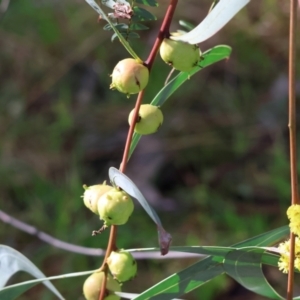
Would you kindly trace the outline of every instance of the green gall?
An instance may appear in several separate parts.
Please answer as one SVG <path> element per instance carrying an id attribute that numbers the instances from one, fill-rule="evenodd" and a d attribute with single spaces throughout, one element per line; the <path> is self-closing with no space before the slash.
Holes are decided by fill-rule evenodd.
<path id="1" fill-rule="evenodd" d="M 159 107 L 153 105 L 147 104 L 145 104 L 140 106 L 139 113 L 138 112 L 137 122 L 134 129 L 136 133 L 143 135 L 151 134 L 156 132 L 159 128 L 163 122 L 163 115 Z M 129 115 L 128 119 L 129 125 L 132 123 L 134 112 L 134 110 L 132 110 Z"/>
<path id="2" fill-rule="evenodd" d="M 160 47 L 160 54 L 162 59 L 168 64 L 177 70 L 184 72 L 189 72 L 197 65 L 200 60 L 201 55 L 201 51 L 197 45 L 193 45 L 185 42 L 179 41 L 175 41 L 171 39 L 165 38 L 162 43 Z M 177 35 L 180 33 L 173 33 L 173 35 Z"/>
<path id="3" fill-rule="evenodd" d="M 98 201 L 103 194 L 104 194 L 113 188 L 112 186 L 104 184 L 98 184 L 100 185 L 96 185 L 88 187 L 84 186 L 85 190 L 84 194 L 83 195 L 83 199 L 85 206 L 89 209 L 94 213 L 98 215 L 99 215 L 98 210 Z"/>
<path id="4" fill-rule="evenodd" d="M 137 270 L 137 264 L 131 253 L 124 250 L 120 250 L 118 251 L 112 251 L 110 255 L 107 260 L 107 263 L 110 271 L 115 279 L 120 282 L 124 282 L 129 280 L 136 276 Z"/>
<path id="5" fill-rule="evenodd" d="M 86 300 L 98 300 L 99 298 L 100 293 L 105 274 L 104 272 L 100 271 L 101 272 L 96 272 L 89 276 L 85 281 L 83 287 L 83 293 Z M 121 291 L 121 287 L 119 283 L 109 274 L 107 274 L 106 289 L 106 295 L 104 299 L 105 300 L 120 300 L 121 298 L 113 293 L 115 291 L 119 292 Z"/>
<path id="6" fill-rule="evenodd" d="M 100 217 L 104 222 L 105 226 L 116 225 L 121 225 L 125 224 L 128 220 L 134 209 L 134 205 L 132 200 L 130 196 L 125 192 L 114 188 L 102 195 L 98 202 L 98 212 Z"/>
<path id="7" fill-rule="evenodd" d="M 111 76 L 112 78 L 112 82 L 110 86 L 111 89 L 116 89 L 119 91 L 128 95 L 138 93 L 145 88 L 148 82 L 149 78 L 149 72 L 148 68 L 141 63 L 136 60 L 132 58 L 128 58 L 120 61 L 115 67 Z"/>

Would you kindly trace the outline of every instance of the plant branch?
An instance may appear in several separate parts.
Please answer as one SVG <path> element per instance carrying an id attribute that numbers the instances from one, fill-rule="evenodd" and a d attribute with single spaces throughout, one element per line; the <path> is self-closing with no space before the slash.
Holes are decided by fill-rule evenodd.
<path id="1" fill-rule="evenodd" d="M 163 21 L 157 37 L 148 57 L 145 63 L 150 72 L 157 53 L 162 42 L 164 38 L 169 35 L 169 29 L 176 7 L 178 0 L 170 0 L 170 3 L 168 7 Z M 123 174 L 125 172 L 131 143 L 134 130 L 137 121 L 138 113 L 143 99 L 144 93 L 144 89 L 138 95 L 134 110 L 132 121 L 130 125 L 124 149 L 122 161 L 120 165 L 120 170 Z M 110 231 L 110 235 L 106 253 L 103 263 L 101 268 L 105 268 L 107 259 L 112 251 L 116 249 L 116 244 L 117 226 L 112 226 Z M 105 292 L 106 282 L 103 282 L 101 292 L 99 296 L 99 300 L 103 300 L 105 296 Z"/>
<path id="2" fill-rule="evenodd" d="M 288 125 L 289 129 L 290 151 L 290 159 L 291 181 L 291 204 L 299 204 L 298 187 L 297 165 L 297 161 L 296 134 L 296 95 L 295 91 L 296 59 L 296 33 L 297 11 L 297 0 L 290 0 L 290 18 L 289 41 L 289 123 Z M 292 232 L 290 235 L 290 256 L 289 269 L 287 289 L 287 300 L 293 300 L 294 275 L 294 269 L 295 247 L 295 236 Z"/>
<path id="3" fill-rule="evenodd" d="M 145 63 L 149 69 L 150 71 L 160 46 L 164 38 L 169 36 L 169 30 L 170 26 L 178 1 L 179 0 L 171 0 L 166 12 L 165 17 L 163 21 L 157 37 L 154 44 L 152 49 Z"/>

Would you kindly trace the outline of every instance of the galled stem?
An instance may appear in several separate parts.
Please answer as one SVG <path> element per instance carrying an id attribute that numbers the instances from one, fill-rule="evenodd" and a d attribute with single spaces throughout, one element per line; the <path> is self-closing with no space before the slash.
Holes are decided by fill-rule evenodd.
<path id="1" fill-rule="evenodd" d="M 144 64 L 148 67 L 149 71 L 151 70 L 154 61 L 160 46 L 164 38 L 169 35 L 169 30 L 170 26 L 176 7 L 178 0 L 170 0 L 170 2 L 160 29 L 154 44 L 147 59 Z M 131 124 L 130 125 L 124 149 L 122 161 L 120 167 L 120 171 L 124 173 L 125 172 L 132 139 L 133 134 L 137 119 L 138 113 L 143 99 L 144 93 L 143 89 L 138 95 Z M 117 226 L 111 226 L 110 235 L 108 244 L 104 260 L 101 269 L 106 270 L 106 262 L 111 252 L 117 248 L 116 246 Z M 107 282 L 103 281 L 101 292 L 99 296 L 99 300 L 104 300 L 105 296 L 106 287 L 106 283 Z"/>
<path id="2" fill-rule="evenodd" d="M 296 95 L 295 91 L 296 59 L 296 32 L 297 10 L 297 0 L 290 0 L 290 24 L 289 47 L 289 123 L 288 125 L 289 129 L 290 151 L 290 158 L 291 180 L 291 204 L 299 204 L 298 186 L 297 165 L 297 161 L 296 134 Z M 292 232 L 290 235 L 290 257 L 288 278 L 287 289 L 287 295 L 286 300 L 293 300 L 294 274 L 295 243 L 295 236 Z"/>

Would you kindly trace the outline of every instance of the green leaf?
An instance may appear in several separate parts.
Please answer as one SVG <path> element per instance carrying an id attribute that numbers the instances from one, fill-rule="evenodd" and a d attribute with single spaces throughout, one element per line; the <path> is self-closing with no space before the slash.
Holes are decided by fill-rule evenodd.
<path id="1" fill-rule="evenodd" d="M 128 25 L 124 23 L 118 23 L 120 24 L 116 24 L 114 25 L 116 29 L 120 30 L 118 31 L 123 31 L 128 29 Z M 103 28 L 104 30 L 108 31 L 113 29 L 110 24 L 106 24 Z"/>
<path id="2" fill-rule="evenodd" d="M 224 45 L 220 45 L 212 48 L 208 50 L 202 54 L 202 60 L 199 66 L 195 67 L 190 73 L 181 72 L 173 79 L 166 85 L 161 89 L 150 104 L 158 106 L 162 106 L 169 97 L 185 82 L 193 75 L 198 72 L 202 69 L 206 67 L 229 57 L 231 52 L 231 47 Z M 134 133 L 130 148 L 128 159 L 129 160 L 139 141 L 141 137 L 141 135 Z"/>
<path id="3" fill-rule="evenodd" d="M 135 3 L 140 4 L 146 5 L 149 6 L 156 7 L 158 6 L 158 2 L 155 0 L 135 0 Z"/>
<path id="4" fill-rule="evenodd" d="M 112 184 L 123 189 L 129 195 L 139 201 L 139 202 L 144 209 L 157 226 L 159 238 L 159 243 L 162 256 L 163 255 L 167 254 L 172 238 L 170 234 L 164 230 L 160 219 L 155 211 L 149 204 L 143 195 L 137 187 L 125 174 L 121 172 L 117 169 L 112 166 L 109 170 L 109 177 Z"/>
<path id="5" fill-rule="evenodd" d="M 243 286 L 249 290 L 260 295 L 273 299 L 280 300 L 285 299 L 279 295 L 270 285 L 266 279 L 264 274 L 262 270 L 262 257 L 265 249 L 251 247 L 247 249 L 245 248 L 232 251 L 227 254 L 224 260 L 224 269 L 229 276 L 230 276 Z"/>
<path id="6" fill-rule="evenodd" d="M 178 36 L 172 36 L 171 39 L 176 40 L 187 42 L 191 44 L 197 44 L 202 42 L 206 40 L 212 36 L 216 33 L 230 21 L 250 0 L 222 0 L 217 3 L 213 9 L 201 23 L 195 28 L 191 31 L 185 34 Z"/>
<path id="7" fill-rule="evenodd" d="M 210 256 L 179 272 L 172 275 L 148 289 L 135 298 L 135 300 L 140 300 L 153 299 L 166 300 L 178 297 L 199 287 L 213 278 L 225 272 L 222 265 L 223 260 L 221 256 Z M 232 252 L 231 248 L 251 246 L 257 246 L 266 247 L 277 242 L 289 233 L 289 226 L 285 226 L 279 228 L 252 238 L 234 245 L 228 249 Z M 223 248 L 219 247 L 212 247 L 211 249 L 224 251 L 226 252 L 226 247 Z M 172 251 L 175 247 L 171 247 Z"/>
<path id="8" fill-rule="evenodd" d="M 122 34 L 118 31 L 114 25 L 107 16 L 104 12 L 94 0 L 85 0 L 101 17 L 103 19 L 107 21 L 110 25 L 118 37 L 120 41 L 131 56 L 136 59 L 142 62 L 142 61 L 135 52 L 126 40 Z"/>
<path id="9" fill-rule="evenodd" d="M 72 273 L 55 276 L 50 277 L 46 278 L 35 279 L 8 286 L 0 290 L 0 299 L 7 299 L 11 300 L 15 299 L 21 295 L 23 293 L 32 287 L 40 283 L 44 283 L 45 280 L 49 281 L 50 280 L 56 280 L 74 277 L 84 276 L 89 275 L 99 270 L 91 270 L 93 271 L 88 271 Z M 63 299 L 65 298 L 60 298 Z"/>
<path id="10" fill-rule="evenodd" d="M 133 9 L 134 13 L 132 19 L 132 20 L 145 21 L 152 21 L 158 19 L 154 15 L 145 9 L 142 8 L 137 6 L 134 6 Z"/>
<path id="11" fill-rule="evenodd" d="M 132 23 L 130 26 L 130 30 L 146 30 L 150 28 L 140 23 Z"/>
<path id="12" fill-rule="evenodd" d="M 0 287 L 4 287 L 8 280 L 16 273 L 20 271 L 26 272 L 37 278 L 42 278 L 44 285 L 56 295 L 60 299 L 64 299 L 63 297 L 53 285 L 53 284 L 46 279 L 44 274 L 27 258 L 24 255 L 12 248 L 4 245 L 0 245 Z M 0 299 L 15 299 L 34 285 L 30 284 L 28 286 L 16 288 L 7 292 L 5 292 L 8 288 L 1 289 L 0 294 Z M 8 297 L 4 295 L 11 295 Z"/>
<path id="13" fill-rule="evenodd" d="M 135 32 L 128 32 L 130 33 L 125 32 L 121 32 L 121 34 L 124 38 L 129 40 L 134 38 L 138 38 L 140 37 L 139 34 L 138 34 Z M 111 36 L 111 41 L 114 41 L 118 36 L 115 34 L 113 34 L 112 38 Z"/>

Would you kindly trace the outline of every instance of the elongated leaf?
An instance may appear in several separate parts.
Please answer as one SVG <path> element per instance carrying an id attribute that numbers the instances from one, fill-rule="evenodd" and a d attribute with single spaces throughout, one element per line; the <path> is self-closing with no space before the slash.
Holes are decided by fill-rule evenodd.
<path id="1" fill-rule="evenodd" d="M 229 57 L 231 52 L 231 47 L 224 45 L 220 45 L 212 48 L 203 53 L 202 57 L 203 59 L 199 66 L 195 67 L 189 74 L 185 72 L 181 72 L 173 79 L 166 85 L 161 89 L 152 101 L 151 105 L 162 106 L 169 97 L 185 82 L 193 75 L 198 72 L 202 69 L 206 67 Z M 141 137 L 141 135 L 134 133 L 130 148 L 128 159 L 129 160 L 139 141 Z"/>
<path id="2" fill-rule="evenodd" d="M 216 33 L 230 21 L 243 7 L 251 1 L 249 0 L 220 0 L 213 9 L 201 23 L 195 28 L 191 31 L 183 35 L 179 36 L 172 36 L 171 39 L 176 40 L 187 42 L 191 44 L 197 44 L 202 42 L 206 40 L 212 36 Z"/>
<path id="3" fill-rule="evenodd" d="M 140 7 L 136 6 L 132 8 L 134 12 L 132 19 L 134 20 L 145 21 L 152 21 L 158 19 L 154 15 L 145 9 L 144 9 Z"/>
<path id="4" fill-rule="evenodd" d="M 136 59 L 142 62 L 142 61 L 135 52 L 123 36 L 116 28 L 104 12 L 94 0 L 85 0 L 100 16 L 100 17 L 108 22 L 118 37 L 120 41 L 131 56 Z"/>
<path id="5" fill-rule="evenodd" d="M 132 197 L 138 200 L 147 213 L 150 217 L 156 224 L 158 229 L 159 243 L 162 256 L 163 255 L 167 254 L 172 238 L 170 234 L 165 231 L 159 218 L 157 214 L 153 208 L 149 204 L 143 195 L 133 182 L 124 174 L 117 169 L 112 166 L 109 170 L 109 177 L 113 185 L 115 185 L 121 188 Z"/>
<path id="6" fill-rule="evenodd" d="M 152 7 L 158 6 L 158 2 L 155 0 L 135 0 L 135 3 L 140 4 L 141 4 L 149 6 L 154 6 Z"/>
<path id="7" fill-rule="evenodd" d="M 24 255 L 12 248 L 4 245 L 0 245 L 0 287 L 4 287 L 8 280 L 16 273 L 20 271 L 26 272 L 37 278 L 45 278 L 46 276 L 27 258 Z M 47 280 L 43 284 L 50 290 L 60 299 L 64 299 L 62 295 L 58 291 L 52 284 L 52 283 Z M 6 298 L 4 297 L 0 299 L 14 299 L 20 295 L 17 291 L 14 298 Z M 20 290 L 21 294 L 28 289 L 24 290 Z M 27 287 L 30 288 L 31 286 Z"/>
<path id="8" fill-rule="evenodd" d="M 12 285 L 6 287 L 0 290 L 0 299 L 7 300 L 12 300 L 17 298 L 32 287 L 40 283 L 44 283 L 45 285 L 45 281 L 62 279 L 74 277 L 85 276 L 93 273 L 97 271 L 98 270 L 92 270 L 94 271 L 89 271 L 73 273 L 55 276 L 50 277 L 46 278 L 41 278 L 27 281 Z M 62 299 L 64 298 L 59 298 Z"/>
<path id="9" fill-rule="evenodd" d="M 256 248 L 250 248 L 246 249 L 244 248 L 229 252 L 226 256 L 224 260 L 224 269 L 226 273 L 238 282 L 243 286 L 249 290 L 266 297 L 273 299 L 280 300 L 285 299 L 279 295 L 270 285 L 266 279 L 264 274 L 262 270 L 262 256 L 265 251 L 264 249 Z"/>
<path id="10" fill-rule="evenodd" d="M 129 29 L 128 28 L 128 25 L 124 23 L 121 23 L 113 25 L 120 31 Z M 103 28 L 105 30 L 111 30 L 113 29 L 110 24 L 106 24 Z"/>
<path id="11" fill-rule="evenodd" d="M 165 300 L 172 299 L 172 297 L 178 297 L 199 287 L 209 280 L 225 272 L 223 268 L 222 259 L 210 256 L 179 272 L 172 275 L 148 289 L 135 298 L 133 299 L 139 300 L 154 299 Z M 252 238 L 234 245 L 232 247 L 236 248 L 237 247 L 257 246 L 266 247 L 277 242 L 289 233 L 289 226 L 285 226 L 279 228 Z"/>
<path id="12" fill-rule="evenodd" d="M 138 38 L 140 37 L 139 34 L 138 34 L 135 32 L 128 32 L 130 33 L 124 32 L 120 32 L 120 33 L 125 39 L 129 39 Z M 112 38 L 111 36 L 111 41 L 114 41 L 118 36 L 115 34 L 113 34 Z"/>

